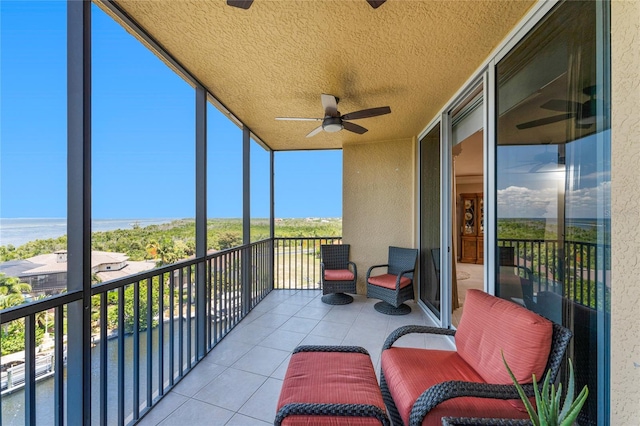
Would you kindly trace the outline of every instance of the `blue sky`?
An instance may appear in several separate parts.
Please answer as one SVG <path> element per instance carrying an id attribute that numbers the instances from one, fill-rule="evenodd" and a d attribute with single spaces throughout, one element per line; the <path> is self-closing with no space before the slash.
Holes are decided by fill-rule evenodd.
<path id="1" fill-rule="evenodd" d="M 577 218 L 608 217 L 607 209 L 610 202 L 610 163 L 600 154 L 604 149 L 599 147 L 598 137 L 608 141 L 611 133 L 607 130 L 600 135 L 593 134 L 570 142 L 565 145 L 564 164 L 558 164 L 559 145 L 507 145 L 497 146 L 497 162 L 500 166 L 497 172 L 497 192 L 498 218 L 544 218 L 553 219 L 558 217 L 558 207 L 559 191 L 565 191 L 564 206 L 566 218 Z"/>
<path id="2" fill-rule="evenodd" d="M 92 86 L 93 90 L 92 109 L 92 215 L 97 218 L 193 217 L 195 209 L 195 157 L 194 134 L 195 94 L 192 88 L 102 11 L 92 6 Z M 0 188 L 0 217 L 66 217 L 66 9 L 63 1 L 12 2 L 2 0 L 0 4 L 1 34 Z M 340 217 L 342 213 L 342 151 L 276 152 L 276 217 Z M 209 173 L 207 183 L 209 217 L 240 217 L 242 213 L 242 131 L 210 105 L 208 111 L 208 157 Z M 252 217 L 267 217 L 269 213 L 269 154 L 253 141 L 251 151 L 251 191 Z"/>

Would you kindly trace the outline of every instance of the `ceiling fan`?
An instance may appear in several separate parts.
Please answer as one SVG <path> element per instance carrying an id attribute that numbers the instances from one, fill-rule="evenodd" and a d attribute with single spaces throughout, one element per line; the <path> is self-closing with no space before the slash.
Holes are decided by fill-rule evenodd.
<path id="1" fill-rule="evenodd" d="M 590 128 L 596 121 L 596 86 L 589 86 L 583 89 L 583 93 L 591 98 L 583 103 L 573 101 L 558 99 L 552 99 L 541 105 L 540 107 L 547 110 L 563 112 L 562 114 L 556 115 L 535 120 L 518 124 L 516 127 L 521 130 L 546 125 L 576 117 L 576 128 Z"/>
<path id="2" fill-rule="evenodd" d="M 249 9 L 253 2 L 253 0 L 227 0 L 227 5 L 243 9 Z M 387 0 L 377 0 L 379 1 L 371 0 L 366 0 L 372 8 L 376 9 L 382 5 Z"/>
<path id="3" fill-rule="evenodd" d="M 343 129 L 359 134 L 363 134 L 368 131 L 366 128 L 350 122 L 352 120 L 367 118 L 391 113 L 390 106 L 379 107 L 361 110 L 341 115 L 337 108 L 339 98 L 332 95 L 322 94 L 321 99 L 324 110 L 324 118 L 307 118 L 285 117 L 276 117 L 276 120 L 307 121 L 322 121 L 321 125 L 310 132 L 306 137 L 311 137 L 323 130 L 327 132 L 337 132 Z"/>
<path id="4" fill-rule="evenodd" d="M 566 164 L 566 155 L 561 153 L 558 148 L 549 149 L 549 145 L 544 145 L 544 152 L 538 152 L 533 155 L 509 159 L 514 164 L 505 168 L 510 169 L 510 173 L 526 174 L 531 173 L 545 173 L 556 172 L 564 168 Z M 539 151 L 540 145 L 538 145 L 534 148 Z"/>

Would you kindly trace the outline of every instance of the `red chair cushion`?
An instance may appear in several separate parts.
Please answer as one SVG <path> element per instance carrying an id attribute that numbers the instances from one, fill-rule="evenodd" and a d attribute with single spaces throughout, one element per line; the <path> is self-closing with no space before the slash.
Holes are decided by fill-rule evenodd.
<path id="1" fill-rule="evenodd" d="M 455 337 L 458 354 L 488 383 L 501 384 L 513 384 L 503 363 L 501 351 L 519 383 L 531 383 L 533 373 L 538 380 L 542 379 L 550 351 L 553 331 L 551 322 L 544 318 L 516 304 L 487 294 L 478 290 L 467 290 L 463 312 Z"/>
<path id="2" fill-rule="evenodd" d="M 327 281 L 350 281 L 354 279 L 354 274 L 350 270 L 346 269 L 335 270 L 325 269 L 324 274 L 324 279 Z"/>
<path id="3" fill-rule="evenodd" d="M 369 356 L 359 353 L 322 352 L 298 352 L 291 357 L 278 401 L 277 410 L 289 403 L 331 403 L 364 404 L 375 405 L 386 411 L 374 369 Z M 285 418 L 282 425 L 344 425 L 347 420 L 349 425 L 380 425 L 379 421 L 373 418 L 317 416 L 303 416 L 298 415 Z"/>
<path id="4" fill-rule="evenodd" d="M 381 361 L 381 367 L 390 392 L 404 423 L 408 424 L 411 410 L 416 400 L 425 390 L 438 383 L 455 380 L 484 383 L 484 379 L 471 368 L 456 352 L 410 348 L 403 348 L 393 347 L 382 352 Z M 527 414 L 517 410 L 509 403 L 517 401 L 467 397 L 460 397 L 445 401 L 430 411 L 421 425 L 440 426 L 442 416 L 467 417 L 514 418 L 528 418 Z"/>
<path id="5" fill-rule="evenodd" d="M 397 275 L 387 274 L 382 275 L 374 276 L 369 277 L 368 282 L 374 285 L 391 289 L 395 289 L 396 285 Z M 407 277 L 403 276 L 400 280 L 400 288 L 406 287 L 411 283 L 411 279 Z"/>

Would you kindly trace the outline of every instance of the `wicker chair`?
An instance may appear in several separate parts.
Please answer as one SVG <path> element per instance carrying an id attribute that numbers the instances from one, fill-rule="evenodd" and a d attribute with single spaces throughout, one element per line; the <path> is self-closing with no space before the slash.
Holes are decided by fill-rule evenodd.
<path id="1" fill-rule="evenodd" d="M 504 247 L 498 247 L 499 251 L 499 267 L 498 279 L 499 283 L 497 291 L 497 295 L 501 298 L 523 304 L 529 309 L 535 311 L 535 304 L 533 296 L 533 273 L 531 269 L 525 266 L 515 264 L 515 258 L 514 247 L 502 246 Z"/>
<path id="2" fill-rule="evenodd" d="M 464 397 L 486 398 L 496 400 L 519 400 L 520 398 L 515 386 L 511 384 L 496 384 L 480 382 L 463 381 L 453 378 L 426 387 L 413 403 L 410 410 L 408 424 L 412 426 L 422 425 L 427 415 L 441 404 L 449 400 Z M 382 348 L 383 356 L 381 365 L 380 382 L 383 398 L 392 421 L 394 425 L 403 425 L 404 423 L 399 410 L 399 406 L 393 398 L 389 383 L 393 380 L 398 381 L 397 377 L 385 377 L 385 370 L 391 366 L 385 366 L 385 351 L 389 350 L 400 337 L 413 333 L 422 333 L 436 335 L 455 336 L 456 330 L 417 325 L 415 326 L 404 326 L 397 329 L 388 336 Z M 551 348 L 543 371 L 549 372 L 551 382 L 555 381 L 572 334 L 568 329 L 552 322 Z M 445 376 L 455 377 L 455 370 L 450 374 L 446 370 L 452 366 L 432 364 L 434 360 L 444 352 L 423 349 L 399 348 L 400 351 L 420 351 L 412 360 L 416 363 L 419 356 L 421 365 L 429 365 L 430 372 L 440 368 Z M 534 395 L 534 384 L 522 384 L 524 391 L 530 397 Z M 428 424 L 439 424 L 442 419 L 433 416 L 428 420 Z M 473 323 L 480 327 L 484 327 L 480 320 L 472 319 Z M 513 408 L 520 416 L 508 415 L 503 417 L 522 417 L 523 413 Z M 526 424 L 525 422 L 519 423 L 514 420 L 513 423 L 496 423 L 499 424 Z M 475 424 L 477 423 L 450 423 L 454 424 Z M 403 389 L 397 393 L 404 396 Z M 407 365 L 406 369 L 411 369 L 411 365 Z M 467 413 L 455 413 L 460 416 Z M 478 424 L 494 424 L 479 422 Z M 523 337 L 516 335 L 515 339 Z M 481 417 L 495 417 L 490 415 Z"/>
<path id="3" fill-rule="evenodd" d="M 379 312 L 391 315 L 404 315 L 411 312 L 411 308 L 407 305 L 403 304 L 404 301 L 414 299 L 413 275 L 418 254 L 418 249 L 401 248 L 389 246 L 388 264 L 380 265 L 375 265 L 369 268 L 366 275 L 367 285 L 367 297 L 383 300 L 373 307 Z M 371 276 L 372 270 L 381 267 L 387 267 L 387 273 L 382 275 L 375 276 Z"/>
<path id="4" fill-rule="evenodd" d="M 333 305 L 343 305 L 353 302 L 353 297 L 344 293 L 356 293 L 357 271 L 356 265 L 349 260 L 350 244 L 333 244 L 331 245 L 321 245 L 320 249 L 321 253 L 321 281 L 323 293 L 322 302 Z"/>

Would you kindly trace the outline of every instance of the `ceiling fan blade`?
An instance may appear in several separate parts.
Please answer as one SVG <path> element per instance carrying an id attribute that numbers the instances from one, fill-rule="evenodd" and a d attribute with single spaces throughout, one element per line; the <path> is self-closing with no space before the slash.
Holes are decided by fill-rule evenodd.
<path id="1" fill-rule="evenodd" d="M 372 8 L 376 9 L 384 3 L 385 3 L 386 0 L 377 0 L 379 1 L 373 0 L 367 0 L 367 1 L 371 6 Z"/>
<path id="2" fill-rule="evenodd" d="M 365 128 L 356 124 L 348 122 L 343 122 L 343 127 L 344 129 L 358 134 L 363 134 L 365 133 L 369 130 Z"/>
<path id="3" fill-rule="evenodd" d="M 552 99 L 541 105 L 540 107 L 544 109 L 563 112 L 574 112 L 578 111 L 581 106 L 581 103 L 566 100 L 556 99 Z"/>
<path id="4" fill-rule="evenodd" d="M 516 125 L 517 128 L 521 130 L 550 124 L 572 118 L 576 114 L 572 113 L 565 113 L 567 114 L 562 114 L 531 121 L 523 123 Z"/>
<path id="5" fill-rule="evenodd" d="M 352 112 L 342 116 L 342 120 L 350 120 L 359 119 L 377 116 L 391 113 L 391 110 L 389 106 L 384 106 L 386 107 L 381 107 L 373 108 Z"/>
<path id="6" fill-rule="evenodd" d="M 335 96 L 327 94 L 321 94 L 321 99 L 324 110 L 325 116 L 336 117 L 338 116 L 338 112 L 337 107 L 338 100 Z"/>
<path id="7" fill-rule="evenodd" d="M 321 121 L 324 119 L 322 118 L 315 118 L 295 117 L 276 117 L 275 120 L 282 121 Z"/>
<path id="8" fill-rule="evenodd" d="M 319 126 L 313 130 L 308 134 L 305 136 L 308 138 L 314 136 L 319 133 L 323 130 L 322 126 Z"/>
<path id="9" fill-rule="evenodd" d="M 227 0 L 227 5 L 238 8 L 245 9 L 249 9 L 253 2 L 253 0 Z"/>

